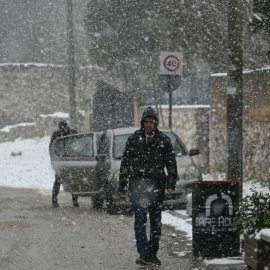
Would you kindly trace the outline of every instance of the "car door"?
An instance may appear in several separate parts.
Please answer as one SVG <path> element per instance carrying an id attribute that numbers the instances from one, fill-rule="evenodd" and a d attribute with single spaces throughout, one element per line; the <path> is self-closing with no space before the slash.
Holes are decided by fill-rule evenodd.
<path id="1" fill-rule="evenodd" d="M 100 136 L 100 137 L 97 144 L 97 157 L 96 155 L 97 162 L 96 173 L 98 181 L 104 188 L 108 181 L 109 176 L 111 172 L 111 134 L 107 131 Z"/>
<path id="2" fill-rule="evenodd" d="M 63 137 L 59 138 L 52 143 L 50 147 L 50 154 L 52 166 L 56 172 L 61 178 L 63 185 L 64 191 L 72 192 L 72 193 L 80 195 L 90 195 L 98 191 L 99 189 L 96 178 L 96 140 L 97 134 L 93 133 L 88 133 L 86 134 L 80 134 L 70 135 Z"/>

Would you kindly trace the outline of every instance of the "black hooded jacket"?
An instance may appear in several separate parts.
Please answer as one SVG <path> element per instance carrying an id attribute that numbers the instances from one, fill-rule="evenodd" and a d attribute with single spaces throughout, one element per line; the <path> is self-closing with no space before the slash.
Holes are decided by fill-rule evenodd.
<path id="1" fill-rule="evenodd" d="M 131 193 L 132 191 L 131 185 L 132 186 L 140 181 L 150 181 L 153 185 L 155 189 L 164 193 L 166 187 L 174 190 L 177 178 L 177 168 L 175 154 L 169 137 L 157 129 L 158 119 L 154 110 L 149 106 L 144 112 L 141 121 L 141 128 L 128 138 L 122 160 L 120 169 L 119 186 L 120 190 L 124 190 L 128 183 Z M 155 127 L 154 134 L 150 142 L 146 143 L 146 136 L 144 128 L 144 119 L 151 116 L 155 121 Z M 167 172 L 167 178 L 164 170 L 166 166 Z"/>

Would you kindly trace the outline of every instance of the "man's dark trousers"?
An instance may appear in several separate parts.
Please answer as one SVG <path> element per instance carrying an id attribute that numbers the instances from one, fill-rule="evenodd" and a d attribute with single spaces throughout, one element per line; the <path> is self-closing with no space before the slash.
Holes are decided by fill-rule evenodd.
<path id="1" fill-rule="evenodd" d="M 57 198 L 60 190 L 60 187 L 62 183 L 61 177 L 56 174 L 55 175 L 55 181 L 53 187 L 52 194 L 52 198 L 53 202 L 57 202 Z M 73 194 L 72 195 L 72 199 L 73 203 L 77 203 L 78 201 L 78 196 Z"/>
<path id="2" fill-rule="evenodd" d="M 137 249 L 140 256 L 144 258 L 149 257 L 153 257 L 157 254 L 159 247 L 159 242 L 161 235 L 161 218 L 162 200 L 153 200 L 144 198 L 135 193 L 136 194 L 131 194 L 132 209 L 134 213 L 135 217 L 135 221 L 134 226 Z M 148 241 L 146 230 L 147 212 L 149 213 L 150 225 L 150 236 Z"/>
<path id="3" fill-rule="evenodd" d="M 57 197 L 59 193 L 61 184 L 62 182 L 60 177 L 56 174 L 55 175 L 55 181 L 53 186 L 52 195 L 53 200 L 57 200 Z"/>

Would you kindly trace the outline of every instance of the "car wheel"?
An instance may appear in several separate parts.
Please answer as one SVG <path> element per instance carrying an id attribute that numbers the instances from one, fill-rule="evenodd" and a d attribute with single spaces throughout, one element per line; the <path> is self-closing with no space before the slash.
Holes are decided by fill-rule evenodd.
<path id="1" fill-rule="evenodd" d="M 185 210 L 186 208 L 186 203 L 178 203 L 174 205 L 173 209 L 176 210 Z"/>
<path id="2" fill-rule="evenodd" d="M 113 195 L 109 195 L 111 196 L 107 198 L 107 209 L 110 214 L 117 214 L 119 211 L 119 207 L 117 206 L 113 197 Z"/>
<path id="3" fill-rule="evenodd" d="M 102 209 L 103 205 L 103 198 L 100 197 L 102 196 L 97 195 L 92 198 L 92 202 L 93 208 L 98 209 Z"/>
<path id="4" fill-rule="evenodd" d="M 107 205 L 107 209 L 110 214 L 117 214 L 118 211 L 114 201 L 112 198 L 109 200 L 108 199 Z"/>

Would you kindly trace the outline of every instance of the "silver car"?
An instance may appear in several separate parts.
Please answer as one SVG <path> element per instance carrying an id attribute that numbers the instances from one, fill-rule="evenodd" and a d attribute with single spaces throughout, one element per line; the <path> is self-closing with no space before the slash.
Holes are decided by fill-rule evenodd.
<path id="1" fill-rule="evenodd" d="M 126 142 L 129 136 L 135 132 L 136 128 L 120 128 L 116 129 L 107 130 L 101 133 L 93 133 L 69 135 L 58 139 L 53 142 L 50 148 L 51 163 L 56 172 L 62 179 L 64 191 L 81 196 L 90 196 L 94 207 L 101 209 L 106 201 L 107 209 L 112 213 L 118 212 L 123 209 L 130 209 L 130 202 L 128 196 L 118 196 L 117 191 L 118 186 L 120 165 Z M 180 208 L 186 205 L 187 199 L 187 194 L 191 192 L 191 187 L 193 182 L 203 180 L 199 169 L 193 160 L 191 156 L 199 154 L 199 150 L 195 149 L 188 151 L 181 139 L 172 130 L 161 130 L 170 138 L 175 151 L 178 170 L 179 173 L 175 191 L 165 195 L 164 206 L 167 208 Z"/>
<path id="2" fill-rule="evenodd" d="M 107 182 L 107 187 L 105 193 L 105 201 L 106 199 L 108 209 L 112 212 L 116 212 L 123 208 L 129 208 L 130 204 L 128 196 L 124 197 L 119 197 L 116 192 L 119 180 L 119 173 L 121 160 L 128 137 L 135 132 L 136 128 L 121 128 L 117 129 L 105 130 L 98 141 L 97 150 L 97 166 L 96 175 L 99 182 Z M 191 192 L 192 183 L 202 180 L 202 176 L 198 167 L 191 156 L 199 154 L 199 150 L 195 149 L 188 151 L 181 139 L 171 130 L 161 130 L 170 138 L 175 151 L 178 170 L 178 178 L 175 191 L 165 195 L 164 206 L 167 208 L 180 208 L 186 205 L 187 199 L 187 194 Z"/>

